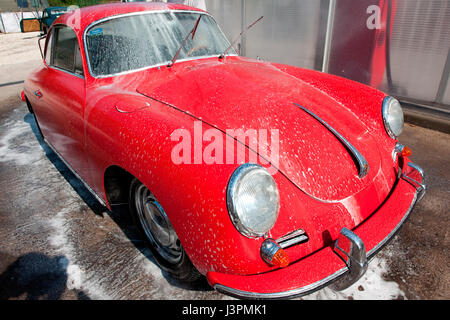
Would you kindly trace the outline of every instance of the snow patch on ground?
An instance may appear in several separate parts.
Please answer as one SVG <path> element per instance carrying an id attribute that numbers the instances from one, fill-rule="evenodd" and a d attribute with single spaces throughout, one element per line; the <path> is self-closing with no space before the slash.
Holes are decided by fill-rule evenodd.
<path id="1" fill-rule="evenodd" d="M 342 291 L 335 291 L 329 288 L 328 287 L 306 296 L 302 297 L 302 299 L 309 300 L 345 300 L 349 299 L 360 300 L 391 300 L 401 298 L 406 299 L 405 293 L 400 289 L 398 283 L 391 281 L 386 281 L 383 276 L 388 272 L 388 268 L 386 259 L 378 257 L 374 257 L 369 264 L 368 269 L 362 278 L 350 287 Z"/>
<path id="2" fill-rule="evenodd" d="M 0 136 L 0 162 L 7 162 L 11 161 L 19 166 L 30 165 L 42 158 L 42 149 L 39 144 L 36 143 L 35 139 L 28 139 L 30 132 L 29 124 L 21 120 L 11 120 L 2 125 L 5 130 L 5 134 Z"/>
<path id="3" fill-rule="evenodd" d="M 71 290 L 73 289 L 80 290 L 82 289 L 83 279 L 83 273 L 79 266 L 74 264 L 69 264 L 66 271 L 68 276 L 67 282 L 66 284 L 67 288 Z"/>

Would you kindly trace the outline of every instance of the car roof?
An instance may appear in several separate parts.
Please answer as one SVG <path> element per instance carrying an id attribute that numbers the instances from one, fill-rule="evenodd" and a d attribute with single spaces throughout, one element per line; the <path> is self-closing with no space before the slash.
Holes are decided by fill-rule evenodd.
<path id="1" fill-rule="evenodd" d="M 152 2 L 133 2 L 131 3 L 111 3 L 85 7 L 71 11 L 61 16 L 55 20 L 55 24 L 64 24 L 70 26 L 77 32 L 84 31 L 84 29 L 92 23 L 98 20 L 112 16 L 135 12 L 148 11 L 186 10 L 204 12 L 203 10 L 185 5 L 172 3 Z"/>
<path id="2" fill-rule="evenodd" d="M 68 9 L 68 7 L 62 6 L 55 6 L 53 7 L 48 7 L 44 9 L 47 10 L 55 10 L 64 9 Z"/>

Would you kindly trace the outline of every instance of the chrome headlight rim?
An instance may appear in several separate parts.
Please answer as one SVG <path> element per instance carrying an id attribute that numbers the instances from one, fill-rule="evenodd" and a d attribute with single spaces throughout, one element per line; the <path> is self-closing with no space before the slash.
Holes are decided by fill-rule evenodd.
<path id="1" fill-rule="evenodd" d="M 270 174 L 265 168 L 260 165 L 251 163 L 246 163 L 239 166 L 233 173 L 228 183 L 226 195 L 226 200 L 228 212 L 233 224 L 238 231 L 243 235 L 249 238 L 258 238 L 263 236 L 267 234 L 273 227 L 278 217 L 279 211 L 279 194 L 278 189 L 274 180 L 273 181 L 276 191 L 277 200 L 276 211 L 273 216 L 273 222 L 267 230 L 259 232 L 245 225 L 240 218 L 239 213 L 234 200 L 236 189 L 240 181 L 248 174 L 255 170 L 263 170 L 269 176 L 273 179 L 273 178 Z"/>
<path id="2" fill-rule="evenodd" d="M 382 116 L 385 129 L 388 135 L 393 139 L 397 139 L 403 130 L 404 123 L 403 112 L 401 108 L 400 102 L 398 100 L 391 96 L 386 96 L 383 101 L 382 106 Z M 390 110 L 391 105 L 393 102 L 397 102 L 399 106 L 402 113 L 402 123 L 400 131 L 397 133 L 393 131 L 391 124 L 388 119 L 389 118 L 389 114 L 388 113 Z"/>

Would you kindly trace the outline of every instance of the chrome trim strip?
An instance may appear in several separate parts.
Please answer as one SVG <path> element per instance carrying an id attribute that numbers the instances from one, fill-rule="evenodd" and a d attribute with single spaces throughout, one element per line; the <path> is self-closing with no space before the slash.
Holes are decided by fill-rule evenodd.
<path id="1" fill-rule="evenodd" d="M 212 15 L 206 12 L 201 11 L 189 10 L 172 10 L 162 9 L 164 10 L 141 11 L 122 14 L 110 16 L 94 21 L 87 26 L 83 32 L 83 41 L 85 57 L 88 68 L 90 75 L 94 78 L 105 78 L 127 74 L 141 71 L 149 69 L 156 68 L 167 65 L 170 61 L 170 60 L 154 65 L 149 66 L 137 69 L 129 70 L 113 74 L 103 75 L 97 75 L 92 72 L 88 53 L 87 48 L 87 31 L 94 26 L 103 22 L 119 18 L 138 15 L 154 14 L 159 13 L 170 13 L 168 12 L 177 13 L 193 13 L 206 15 L 212 18 L 224 36 L 225 39 L 230 43 Z M 205 56 L 199 57 L 195 57 L 176 60 L 179 62 L 181 62 L 193 60 L 197 60 L 215 57 L 219 58 L 220 54 L 218 55 Z M 236 54 L 230 54 L 227 56 L 239 56 Z"/>
<path id="2" fill-rule="evenodd" d="M 300 235 L 293 238 L 279 242 L 279 246 L 280 245 L 282 249 L 285 249 L 295 245 L 307 242 L 309 240 L 308 236 L 304 235 Z"/>
<path id="3" fill-rule="evenodd" d="M 75 76 L 81 79 L 85 80 L 84 74 L 82 75 L 76 73 L 72 71 L 71 71 L 52 65 L 52 61 L 51 60 L 48 64 L 45 60 L 45 57 L 43 57 L 44 64 L 49 68 L 63 72 L 64 72 L 70 75 Z M 51 26 L 51 30 L 54 30 L 58 28 L 67 28 L 74 32 L 76 35 L 76 33 L 71 26 L 62 23 L 58 23 L 56 24 Z M 79 47 L 80 45 L 79 41 L 77 36 L 76 41 Z M 53 49 L 55 42 L 53 41 L 51 50 L 54 50 Z M 49 35 L 50 29 L 49 29 L 48 33 L 44 36 L 46 37 Z M 51 52 L 51 53 L 53 57 L 53 52 Z M 45 49 L 50 49 L 46 47 Z M 81 48 L 80 50 L 80 55 L 81 53 Z M 84 67 L 83 69 L 83 74 L 84 72 Z M 75 55 L 74 58 L 75 60 Z M 49 59 L 52 60 L 54 59 Z"/>
<path id="4" fill-rule="evenodd" d="M 285 249 L 294 245 L 306 242 L 310 239 L 309 238 L 306 234 L 306 232 L 302 229 L 298 229 L 283 236 L 275 240 L 281 247 L 281 248 Z"/>
<path id="5" fill-rule="evenodd" d="M 56 150 L 46 138 L 42 138 L 46 144 L 61 160 L 69 169 L 82 183 L 86 188 L 103 206 L 107 207 L 106 202 L 98 196 L 92 188 L 81 178 L 78 174 L 68 163 Z"/>
<path id="6" fill-rule="evenodd" d="M 230 295 L 235 297 L 251 299 L 278 299 L 290 297 L 302 296 L 317 290 L 325 286 L 330 282 L 335 279 L 343 275 L 347 271 L 347 267 L 345 267 L 332 274 L 327 277 L 309 285 L 300 288 L 287 291 L 283 292 L 269 293 L 257 293 L 244 291 L 235 289 L 219 284 L 214 285 L 214 289 L 222 293 Z"/>
<path id="7" fill-rule="evenodd" d="M 347 149 L 353 156 L 356 161 L 358 168 L 358 178 L 362 178 L 368 174 L 369 170 L 369 165 L 367 161 L 357 149 L 345 138 L 332 127 L 322 119 L 311 111 L 304 107 L 294 102 L 293 104 L 297 106 L 303 110 L 314 118 L 327 128 L 331 133 L 333 133 Z"/>
<path id="8" fill-rule="evenodd" d="M 49 68 L 66 73 L 67 74 L 77 77 L 83 80 L 85 80 L 84 76 L 80 75 L 75 73 L 58 67 L 53 65 L 47 65 Z"/>

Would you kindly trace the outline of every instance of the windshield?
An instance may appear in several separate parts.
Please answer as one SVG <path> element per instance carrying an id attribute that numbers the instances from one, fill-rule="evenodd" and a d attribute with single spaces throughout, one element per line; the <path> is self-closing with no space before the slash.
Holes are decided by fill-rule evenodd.
<path id="1" fill-rule="evenodd" d="M 187 34 L 192 30 L 199 17 L 200 13 L 182 12 L 159 12 L 161 13 L 141 14 L 114 18 L 95 25 L 86 32 L 87 51 L 92 75 L 111 75 L 132 70 L 140 69 L 156 65 L 168 64 L 176 53 Z M 213 18 L 208 15 L 204 14 L 198 26 L 194 39 L 190 37 L 181 50 L 177 61 L 189 58 L 213 56 L 219 56 L 230 44 L 218 27 Z"/>
<path id="2" fill-rule="evenodd" d="M 67 12 L 67 9 L 54 9 L 56 10 L 52 10 L 49 12 L 53 15 L 61 16 L 63 14 Z"/>

